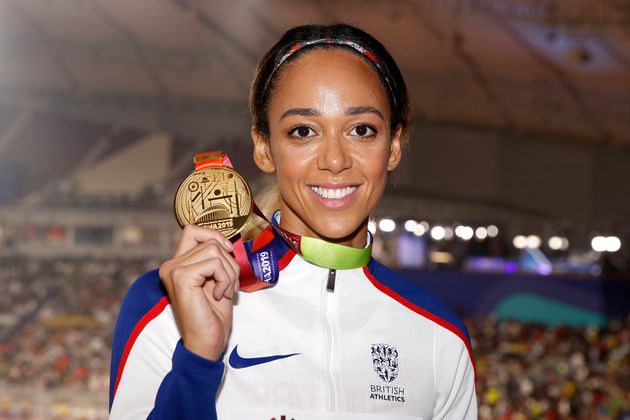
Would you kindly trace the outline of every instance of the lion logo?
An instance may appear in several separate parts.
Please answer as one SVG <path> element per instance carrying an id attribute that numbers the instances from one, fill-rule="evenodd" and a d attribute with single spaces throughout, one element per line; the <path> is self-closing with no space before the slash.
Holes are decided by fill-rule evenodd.
<path id="1" fill-rule="evenodd" d="M 393 346 L 386 344 L 380 343 L 371 345 L 371 354 L 374 370 L 380 379 L 386 383 L 391 383 L 397 378 L 399 370 L 398 357 L 398 350 Z"/>

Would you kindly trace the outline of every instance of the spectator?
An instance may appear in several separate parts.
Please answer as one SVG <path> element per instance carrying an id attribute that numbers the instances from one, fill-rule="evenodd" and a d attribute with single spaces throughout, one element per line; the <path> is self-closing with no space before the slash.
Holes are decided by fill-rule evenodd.
<path id="1" fill-rule="evenodd" d="M 35 412 L 34 401 L 28 397 L 11 398 L 11 393 L 3 390 L 28 389 L 29 394 L 38 391 L 72 390 L 75 397 L 85 394 L 97 396 L 88 400 L 94 407 L 77 407 L 74 401 L 56 401 L 48 408 L 47 417 L 60 418 L 106 418 L 109 363 L 113 327 L 122 297 L 131 281 L 148 268 L 158 265 L 157 261 L 105 259 L 66 259 L 60 260 L 5 258 L 0 261 L 0 411 L 0 417 L 25 419 L 38 416 Z M 548 327 L 511 321 L 500 321 L 490 318 L 474 318 L 467 322 L 472 337 L 477 366 L 477 389 L 480 419 L 514 420 L 519 419 L 630 419 L 630 319 L 612 321 L 604 328 Z"/>

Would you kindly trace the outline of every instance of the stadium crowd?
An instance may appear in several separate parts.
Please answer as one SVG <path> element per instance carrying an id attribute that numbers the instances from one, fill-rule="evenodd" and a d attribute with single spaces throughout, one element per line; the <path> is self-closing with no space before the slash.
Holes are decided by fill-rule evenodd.
<path id="1" fill-rule="evenodd" d="M 499 322 L 491 318 L 468 319 L 468 325 L 473 341 L 473 347 L 476 357 L 477 389 L 480 419 L 597 419 L 630 419 L 630 319 L 612 321 L 605 328 L 591 327 L 581 328 L 561 326 L 553 327 L 510 321 Z"/>
<path id="2" fill-rule="evenodd" d="M 108 387 L 110 351 L 112 332 L 121 300 L 128 286 L 138 274 L 158 265 L 158 261 L 103 259 L 34 260 L 14 257 L 0 259 L 0 418 L 37 418 L 35 395 L 64 390 L 73 391 L 51 402 L 46 417 L 51 418 L 105 418 Z M 612 321 L 604 328 L 548 327 L 511 321 L 500 321 L 485 317 L 467 320 L 472 339 L 475 356 L 480 419 L 630 419 L 630 319 Z M 75 397 L 82 392 L 97 396 L 91 400 L 98 407 L 73 407 Z"/>
<path id="3" fill-rule="evenodd" d="M 158 262 L 80 259 L 52 260 L 5 258 L 0 261 L 0 318 L 4 321 L 0 330 L 0 418 L 27 418 L 35 403 L 32 396 L 63 390 L 71 390 L 78 394 L 98 394 L 102 406 L 106 408 L 109 377 L 109 364 L 113 329 L 121 300 L 130 282 L 149 265 Z M 70 418 L 65 401 L 59 401 L 50 409 L 61 414 L 49 417 Z"/>

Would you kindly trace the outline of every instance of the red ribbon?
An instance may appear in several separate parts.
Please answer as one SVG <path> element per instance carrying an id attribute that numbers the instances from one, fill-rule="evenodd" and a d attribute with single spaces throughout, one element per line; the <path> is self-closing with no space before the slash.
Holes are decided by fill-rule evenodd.
<path id="1" fill-rule="evenodd" d="M 236 261 L 240 268 L 240 290 L 250 292 L 262 289 L 272 284 L 259 280 L 253 271 L 250 264 L 248 255 L 245 249 L 243 240 L 240 234 L 231 239 L 234 246 L 234 256 Z M 208 168 L 214 168 L 227 167 L 233 169 L 233 166 L 227 154 L 220 152 L 209 152 L 196 154 L 194 158 L 195 167 L 195 171 L 199 171 Z M 271 226 L 256 238 L 253 244 L 253 250 L 257 249 L 269 243 L 273 238 Z M 268 221 L 258 207 L 253 202 L 253 209 L 256 214 Z"/>

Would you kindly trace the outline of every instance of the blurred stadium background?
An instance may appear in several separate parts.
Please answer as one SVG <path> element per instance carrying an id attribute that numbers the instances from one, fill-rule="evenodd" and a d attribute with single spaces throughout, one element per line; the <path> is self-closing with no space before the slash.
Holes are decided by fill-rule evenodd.
<path id="1" fill-rule="evenodd" d="M 255 171 L 250 155 L 249 120 L 246 104 L 249 81 L 257 58 L 290 26 L 311 22 L 349 22 L 363 27 L 383 42 L 399 62 L 411 93 L 414 115 L 411 145 L 374 218 L 375 256 L 441 296 L 468 321 L 476 357 L 481 419 L 630 419 L 630 37 L 630 2 L 626 0 L 457 0 L 327 1 L 233 0 L 0 0 L 0 418 L 106 418 L 110 341 L 121 298 L 133 278 L 169 257 L 179 231 L 170 207 L 177 183 L 191 170 L 194 152 L 223 149 L 258 192 L 270 181 Z"/>

